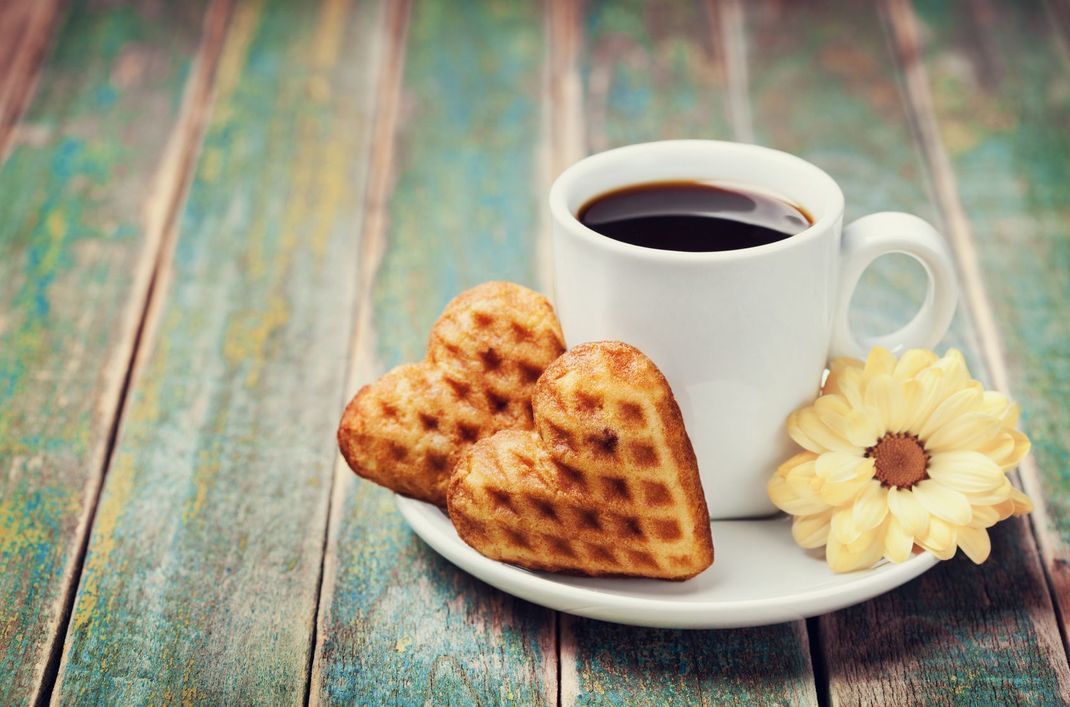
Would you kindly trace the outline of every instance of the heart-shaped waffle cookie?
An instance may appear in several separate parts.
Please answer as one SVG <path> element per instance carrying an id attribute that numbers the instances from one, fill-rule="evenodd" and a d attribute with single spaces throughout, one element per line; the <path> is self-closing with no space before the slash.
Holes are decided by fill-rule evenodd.
<path id="1" fill-rule="evenodd" d="M 713 563 L 713 549 L 707 507 L 698 473 L 696 458 L 670 387 L 658 368 L 638 349 L 617 341 L 578 345 L 549 366 L 536 384 L 533 400 L 535 431 L 504 430 L 473 445 L 453 470 L 448 493 L 448 513 L 461 538 L 485 556 L 531 569 L 599 576 L 635 576 L 679 580 L 691 578 Z"/>
<path id="2" fill-rule="evenodd" d="M 510 282 L 488 282 L 463 292 L 448 304 L 431 331 L 426 362 L 399 366 L 372 385 L 364 386 L 347 406 L 338 429 L 338 444 L 349 466 L 360 476 L 405 495 L 445 507 L 448 478 L 457 459 L 477 440 L 505 428 L 532 429 L 531 395 L 535 384 L 546 367 L 564 351 L 561 329 L 549 300 L 537 293 Z"/>

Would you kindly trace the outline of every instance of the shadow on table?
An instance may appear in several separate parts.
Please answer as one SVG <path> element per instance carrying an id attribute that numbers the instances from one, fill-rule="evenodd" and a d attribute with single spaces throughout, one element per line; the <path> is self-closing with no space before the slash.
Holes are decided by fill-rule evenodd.
<path id="1" fill-rule="evenodd" d="M 800 623 L 744 629 L 714 630 L 669 630 L 631 627 L 562 615 L 562 661 L 572 660 L 575 666 L 575 694 L 625 704 L 647 703 L 656 704 L 674 703 L 751 704 L 767 702 L 799 704 L 813 702 L 812 673 L 807 656 L 805 634 Z M 563 695 L 570 690 L 567 678 L 569 667 L 562 663 Z"/>
<path id="2" fill-rule="evenodd" d="M 574 699 L 622 704 L 660 704 L 695 701 L 751 703 L 768 700 L 797 703 L 812 700 L 812 674 L 807 657 L 806 638 L 801 623 L 732 630 L 669 630 L 633 627 L 558 614 L 562 698 L 566 704 Z M 463 616 L 467 627 L 446 641 L 465 644 L 490 621 L 503 629 L 486 648 L 531 659 L 539 653 L 538 643 L 544 637 L 534 627 L 550 628 L 554 613 L 523 600 L 516 599 L 457 569 L 415 537 L 405 553 L 410 556 L 398 566 L 420 567 L 425 576 L 435 577 L 437 599 L 449 603 L 455 612 L 450 623 Z M 532 641 L 525 651 L 513 643 L 518 640 Z M 471 675 L 478 673 L 482 666 L 469 665 Z"/>

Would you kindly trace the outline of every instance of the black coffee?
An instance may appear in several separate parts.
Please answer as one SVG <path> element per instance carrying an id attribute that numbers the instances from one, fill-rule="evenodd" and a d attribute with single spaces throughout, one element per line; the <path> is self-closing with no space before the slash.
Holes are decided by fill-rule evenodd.
<path id="1" fill-rule="evenodd" d="M 580 209 L 578 217 L 583 224 L 603 235 L 619 241 L 648 248 L 690 252 L 726 251 L 749 248 L 779 241 L 802 232 L 812 224 L 812 219 L 804 209 L 766 194 L 733 187 L 727 188 L 691 181 L 674 181 L 638 184 L 603 194 L 591 200 Z"/>

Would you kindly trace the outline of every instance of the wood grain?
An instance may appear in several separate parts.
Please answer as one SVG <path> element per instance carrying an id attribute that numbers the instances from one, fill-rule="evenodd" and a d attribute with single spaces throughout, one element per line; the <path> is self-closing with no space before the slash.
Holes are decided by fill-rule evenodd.
<path id="1" fill-rule="evenodd" d="M 0 5 L 0 163 L 7 154 L 13 135 L 15 125 L 30 100 L 46 51 L 55 33 L 55 25 L 59 15 L 59 0 L 9 0 Z"/>
<path id="2" fill-rule="evenodd" d="M 584 114 L 587 119 L 587 152 L 596 152 L 637 141 L 678 138 L 709 138 L 732 139 L 724 50 L 719 22 L 723 21 L 715 8 L 685 0 L 663 3 L 628 0 L 621 2 L 589 2 L 584 23 L 585 48 L 580 71 L 584 79 Z"/>
<path id="3" fill-rule="evenodd" d="M 905 587 L 859 606 L 821 619 L 820 637 L 829 671 L 830 689 L 835 704 L 904 704 L 927 703 L 985 704 L 1065 704 L 1070 698 L 1066 663 L 1043 576 L 1034 551 L 1025 551 L 1032 541 L 1027 521 L 1016 519 L 992 529 L 992 560 L 980 567 L 960 557 L 940 565 Z"/>
<path id="4" fill-rule="evenodd" d="M 145 343 L 95 521 L 54 697 L 56 702 L 301 702 L 306 690 L 334 450 L 335 411 L 341 402 L 356 290 L 359 233 L 366 180 L 380 10 L 378 4 L 327 0 L 312 4 L 248 1 L 237 4 L 222 49 L 212 110 L 175 246 L 161 269 L 160 296 L 148 315 Z"/>
<path id="5" fill-rule="evenodd" d="M 905 587 L 868 603 L 821 618 L 817 638 L 824 651 L 832 701 L 846 703 L 956 701 L 971 703 L 1013 700 L 1048 704 L 1066 699 L 1067 665 L 1059 643 L 1058 628 L 1027 521 L 1015 520 L 995 528 L 992 559 L 980 568 L 959 557 Z M 852 215 L 887 208 L 910 211 L 948 223 L 921 186 L 927 177 L 927 163 L 913 139 L 911 116 L 898 83 L 900 76 L 875 8 L 862 12 L 848 3 L 828 2 L 803 8 L 771 2 L 746 5 L 748 42 L 762 51 L 751 52 L 752 102 L 758 136 L 769 143 L 812 159 L 844 184 Z M 907 316 L 913 303 L 903 293 L 920 289 L 917 281 L 894 262 L 886 264 L 863 285 L 870 291 L 864 308 L 873 313 L 867 325 L 884 327 Z M 964 302 L 948 341 L 964 349 L 976 373 L 990 382 L 968 302 Z"/>
<path id="6" fill-rule="evenodd" d="M 585 46 L 580 69 L 584 82 L 587 150 L 595 151 L 627 143 L 676 137 L 736 139 L 735 129 L 747 125 L 747 108 L 730 99 L 746 89 L 738 83 L 746 73 L 728 38 L 740 34 L 739 13 L 693 2 L 647 2 L 632 0 L 625 2 L 589 2 L 584 23 Z M 756 629 L 721 631 L 662 631 L 616 625 L 561 615 L 561 696 L 563 704 L 727 704 L 816 703 L 817 699 L 804 623 L 800 622 Z"/>
<path id="7" fill-rule="evenodd" d="M 907 3 L 894 3 L 889 14 L 900 54 L 911 76 L 917 75 L 918 120 L 930 126 L 931 160 L 943 209 L 954 214 L 958 247 L 964 256 L 964 283 L 976 309 L 985 313 L 982 337 L 996 382 L 1012 392 L 1023 408 L 1023 423 L 1033 442 L 1033 455 L 1020 466 L 1026 490 L 1041 503 L 1032 518 L 1056 601 L 1060 604 L 1065 642 L 1070 620 L 1070 410 L 1070 284 L 1064 276 L 1070 266 L 1066 190 L 1070 180 L 1070 55 L 1065 44 L 1070 5 L 1054 4 L 1047 9 L 1063 11 L 1050 17 L 1040 8 L 1012 4 L 958 3 L 948 6 L 920 2 L 916 18 Z"/>
<path id="8" fill-rule="evenodd" d="M 211 48 L 199 47 L 204 2 L 164 8 L 148 1 L 119 7 L 97 3 L 74 3 L 62 18 L 54 48 L 42 67 L 41 87 L 18 124 L 18 138 L 0 172 L 0 695 L 13 702 L 34 701 L 47 693 L 49 664 L 58 654 L 86 536 L 122 398 L 124 380 L 169 210 L 181 187 L 183 163 L 171 157 L 189 150 L 195 116 L 184 110 L 183 91 L 199 85 L 213 66 Z M 30 68 L 19 58 L 15 67 Z"/>
<path id="9" fill-rule="evenodd" d="M 545 39 L 539 4 L 495 0 L 460 4 L 416 3 L 406 30 L 399 19 L 392 34 L 395 78 L 379 91 L 386 101 L 379 139 L 392 147 L 378 163 L 370 197 L 364 265 L 376 272 L 362 303 L 351 392 L 397 362 L 422 358 L 428 330 L 446 302 L 464 288 L 492 278 L 532 284 L 536 243 L 542 109 L 539 99 L 544 67 Z M 494 590 L 452 566 L 417 539 L 396 512 L 391 493 L 359 479 L 340 463 L 333 500 L 311 698 L 312 703 L 549 704 L 557 699 L 554 614 Z M 396 126 L 390 103 L 397 94 Z"/>
<path id="10" fill-rule="evenodd" d="M 620 705 L 694 705 L 817 704 L 813 673 L 807 649 L 806 627 L 803 621 L 751 629 L 691 631 L 644 629 L 562 616 L 561 657 L 561 704 Z"/>

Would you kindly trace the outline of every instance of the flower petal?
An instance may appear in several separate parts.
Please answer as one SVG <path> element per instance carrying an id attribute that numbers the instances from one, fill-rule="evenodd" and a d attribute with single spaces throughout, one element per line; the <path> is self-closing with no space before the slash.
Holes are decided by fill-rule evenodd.
<path id="1" fill-rule="evenodd" d="M 815 464 L 815 472 L 818 477 L 827 482 L 844 482 L 860 478 L 864 475 L 868 478 L 873 476 L 873 463 L 872 459 L 853 454 L 842 452 L 828 452 L 817 457 Z"/>
<path id="2" fill-rule="evenodd" d="M 795 517 L 792 526 L 792 533 L 797 544 L 804 548 L 810 549 L 820 547 L 827 543 L 830 530 L 831 510 L 820 513 Z"/>
<path id="3" fill-rule="evenodd" d="M 807 451 L 783 462 L 767 486 L 775 505 L 793 514 L 792 534 L 798 544 L 809 549 L 825 545 L 828 564 L 837 573 L 870 567 L 884 555 L 896 563 L 906 561 L 918 545 L 942 559 L 950 559 L 960 547 L 975 563 L 983 562 L 992 551 L 987 529 L 1003 518 L 1032 510 L 1030 498 L 1012 486 L 1005 473 L 1029 451 L 1029 439 L 1017 429 L 1018 407 L 1003 394 L 987 390 L 972 378 L 961 352 L 951 349 L 941 358 L 923 349 L 908 350 L 899 358 L 876 346 L 865 360 L 839 359 L 832 361 L 820 395 L 813 404 L 793 412 L 786 421 L 790 436 Z M 916 434 L 927 451 L 927 478 L 908 488 L 888 487 L 875 477 L 875 463 L 865 452 L 887 433 Z"/>
<path id="4" fill-rule="evenodd" d="M 928 473 L 930 477 L 945 486 L 965 493 L 982 492 L 997 488 L 1002 483 L 1004 476 L 1002 469 L 986 455 L 972 451 L 940 452 L 933 454 L 928 465 Z"/>
<path id="5" fill-rule="evenodd" d="M 887 489 L 874 479 L 857 497 L 852 507 L 852 522 L 855 527 L 865 531 L 875 528 L 883 522 L 888 513 Z"/>
<path id="6" fill-rule="evenodd" d="M 880 346 L 876 346 L 871 349 L 869 354 L 866 359 L 863 372 L 866 379 L 870 379 L 881 374 L 891 374 L 894 370 L 897 362 L 895 357 L 892 353 Z"/>
<path id="7" fill-rule="evenodd" d="M 833 572 L 842 573 L 851 571 L 853 567 L 852 565 L 853 557 L 847 549 L 846 544 L 837 540 L 830 535 L 826 548 L 826 561 Z"/>
<path id="8" fill-rule="evenodd" d="M 931 515 L 945 520 L 956 525 L 967 525 L 972 519 L 972 510 L 970 504 L 965 495 L 960 492 L 943 485 L 932 479 L 927 479 L 913 486 L 911 490 L 914 496 Z"/>
<path id="9" fill-rule="evenodd" d="M 828 504 L 822 501 L 817 492 L 811 487 L 806 484 L 792 483 L 785 477 L 777 474 L 768 481 L 767 492 L 771 501 L 780 509 L 792 515 L 803 515 L 821 512 L 828 508 Z"/>
<path id="10" fill-rule="evenodd" d="M 1013 515 L 1018 516 L 1034 511 L 1034 504 L 1028 496 L 1018 489 L 1012 486 L 1010 494 L 1010 499 L 1014 505 Z"/>
<path id="11" fill-rule="evenodd" d="M 837 432 L 836 428 L 830 423 L 834 422 L 838 424 L 840 419 L 844 416 L 850 414 L 853 408 L 845 398 L 838 394 L 826 394 L 818 397 L 811 406 L 819 419 L 831 430 Z"/>
<path id="12" fill-rule="evenodd" d="M 871 532 L 849 544 L 841 543 L 831 539 L 826 548 L 826 560 L 833 571 L 839 573 L 854 571 L 871 567 L 881 558 L 883 551 L 883 544 L 878 533 Z"/>
<path id="13" fill-rule="evenodd" d="M 830 543 L 833 538 L 838 542 L 846 544 L 850 543 L 858 539 L 862 535 L 863 531 L 855 526 L 852 521 L 852 514 L 850 508 L 846 508 L 835 511 L 832 515 L 830 521 Z"/>
<path id="14" fill-rule="evenodd" d="M 931 367 L 924 370 L 915 378 L 910 380 L 910 398 L 911 420 L 908 430 L 913 434 L 918 435 L 934 410 L 947 398 L 944 381 L 945 374 L 939 370 Z"/>
<path id="15" fill-rule="evenodd" d="M 1010 498 L 1013 487 L 1008 479 L 1004 477 L 997 487 L 989 491 L 975 492 L 967 494 L 970 503 L 975 506 L 980 505 L 994 505 L 1002 503 L 1006 501 Z"/>
<path id="16" fill-rule="evenodd" d="M 774 477 L 782 481 L 785 488 L 770 493 L 790 494 L 797 499 L 805 501 L 819 501 L 818 492 L 822 482 L 815 476 L 814 455 L 808 451 L 794 456 L 779 467 Z M 782 494 L 779 498 L 785 498 Z"/>
<path id="17" fill-rule="evenodd" d="M 799 424 L 799 418 L 803 408 L 790 413 L 786 421 L 786 428 L 789 435 L 794 442 L 808 451 L 816 454 L 820 454 L 826 450 L 805 434 Z"/>
<path id="18" fill-rule="evenodd" d="M 954 527 L 941 519 L 935 517 L 931 519 L 929 530 L 924 536 L 916 539 L 917 543 L 941 560 L 951 559 L 955 554 L 957 546 L 957 535 Z"/>
<path id="19" fill-rule="evenodd" d="M 1007 397 L 1001 393 L 994 391 L 985 391 L 979 409 L 989 414 L 1002 420 L 1011 412 L 1012 403 Z"/>
<path id="20" fill-rule="evenodd" d="M 872 531 L 848 546 L 848 550 L 855 556 L 855 569 L 869 569 L 882 559 L 884 548 L 883 539 L 880 533 L 876 531 Z"/>
<path id="21" fill-rule="evenodd" d="M 1024 434 L 1017 430 L 1012 429 L 1008 431 L 1014 439 L 1015 445 L 1013 452 L 1002 460 L 1001 465 L 1004 469 L 1013 468 L 1028 454 L 1031 448 L 1030 440 Z"/>
<path id="22" fill-rule="evenodd" d="M 888 490 L 887 500 L 890 512 L 903 528 L 905 532 L 915 537 L 921 536 L 928 532 L 930 514 L 914 495 L 911 490 L 905 489 L 892 488 Z"/>
<path id="23" fill-rule="evenodd" d="M 997 518 L 996 522 L 1000 522 L 1010 517 L 1014 514 L 1014 503 L 1009 497 L 1002 502 L 987 506 L 980 506 L 983 508 L 990 509 L 996 513 Z M 971 526 L 978 525 L 971 521 Z M 989 518 L 986 513 L 986 520 Z"/>
<path id="24" fill-rule="evenodd" d="M 969 449 L 975 449 L 989 443 L 999 435 L 1001 426 L 999 420 L 981 412 L 971 412 L 949 422 L 939 429 L 925 440 L 926 449 L 933 452 Z"/>
<path id="25" fill-rule="evenodd" d="M 910 432 L 915 434 L 927 417 L 928 412 L 923 409 L 923 397 L 927 394 L 919 380 L 911 379 L 900 384 L 902 387 L 904 398 L 905 412 L 901 421 L 899 432 Z"/>
<path id="26" fill-rule="evenodd" d="M 895 518 L 891 517 L 887 521 L 884 528 L 884 556 L 893 562 L 900 563 L 906 561 L 911 555 L 914 543 L 914 536 L 907 532 Z"/>
<path id="27" fill-rule="evenodd" d="M 789 513 L 793 512 L 788 508 L 793 508 L 795 503 L 799 501 L 797 494 L 793 491 L 783 478 L 779 476 L 773 476 L 767 483 L 767 494 L 773 504 L 781 510 Z"/>
<path id="28" fill-rule="evenodd" d="M 1001 511 L 998 506 L 973 506 L 973 516 L 969 527 L 975 528 L 988 528 L 1009 516 L 1013 510 L 1013 502 L 1008 499 L 1007 504 L 1006 515 Z"/>
<path id="29" fill-rule="evenodd" d="M 832 506 L 841 506 L 851 503 L 871 482 L 873 478 L 865 476 L 844 482 L 825 482 L 820 489 L 819 494 L 824 502 Z"/>
<path id="30" fill-rule="evenodd" d="M 948 350 L 942 358 L 934 364 L 934 367 L 941 369 L 946 375 L 947 383 L 952 386 L 953 390 L 958 390 L 973 381 L 963 355 L 959 350 L 953 348 Z"/>
<path id="31" fill-rule="evenodd" d="M 957 546 L 976 564 L 981 564 L 988 558 L 991 551 L 991 543 L 987 530 L 979 528 L 964 527 L 957 530 Z"/>
<path id="32" fill-rule="evenodd" d="M 998 520 L 1003 520 L 1013 515 L 1021 515 L 1033 511 L 1033 503 L 1029 497 L 1011 484 L 1009 479 L 1005 479 L 1000 488 L 994 491 L 982 494 L 969 494 L 970 501 L 976 507 L 980 505 L 992 508 L 998 515 Z"/>
<path id="33" fill-rule="evenodd" d="M 920 371 L 936 362 L 940 359 L 934 352 L 924 349 L 912 349 L 905 352 L 900 358 L 895 367 L 892 375 L 899 381 L 903 382 L 917 375 Z"/>
<path id="34" fill-rule="evenodd" d="M 841 437 L 828 428 L 819 418 L 814 408 L 810 406 L 797 410 L 789 416 L 787 427 L 790 435 L 799 445 L 815 453 L 821 453 L 834 450 L 843 451 L 857 451 L 861 456 L 861 449 Z"/>
<path id="35" fill-rule="evenodd" d="M 807 480 L 807 484 L 816 477 L 816 461 L 819 457 L 813 453 L 807 452 L 802 452 L 792 457 L 778 468 L 777 474 L 790 483 L 797 483 L 803 480 Z"/>
<path id="36" fill-rule="evenodd" d="M 863 405 L 862 389 L 864 380 L 863 369 L 861 362 L 856 362 L 857 366 L 844 369 L 838 377 L 837 391 L 849 403 L 852 408 L 857 408 Z"/>
<path id="37" fill-rule="evenodd" d="M 826 395 L 818 398 L 814 403 L 813 408 L 817 416 L 824 425 L 837 436 L 846 440 L 856 448 L 865 448 L 874 444 L 882 433 L 880 415 L 874 410 L 867 407 L 854 408 L 840 395 Z"/>
<path id="38" fill-rule="evenodd" d="M 914 421 L 908 431 L 921 435 L 921 426 L 926 423 L 936 408 L 957 392 L 965 388 L 975 388 L 980 385 L 970 378 L 961 354 L 955 350 L 950 350 L 946 356 L 934 364 L 920 371 L 913 380 L 919 385 L 914 406 Z"/>
<path id="39" fill-rule="evenodd" d="M 1014 452 L 1015 448 L 1015 439 L 1011 432 L 1004 430 L 987 443 L 978 447 L 976 451 L 988 457 L 1001 468 L 1006 468 L 1003 460 L 1010 459 Z"/>
<path id="40" fill-rule="evenodd" d="M 817 458 L 817 454 L 807 451 L 796 453 L 780 465 L 777 469 L 776 473 L 778 476 L 787 477 L 792 471 L 805 464 L 813 461 Z"/>
<path id="41" fill-rule="evenodd" d="M 873 408 L 866 407 L 854 410 L 844 418 L 844 427 L 841 433 L 849 442 L 859 448 L 863 449 L 873 446 L 883 435 L 885 431 L 880 414 Z"/>
<path id="42" fill-rule="evenodd" d="M 979 409 L 983 396 L 983 389 L 979 383 L 958 391 L 939 401 L 933 410 L 917 430 L 917 435 L 926 440 L 938 430 L 969 412 L 973 412 Z"/>
<path id="43" fill-rule="evenodd" d="M 822 389 L 822 394 L 844 394 L 843 388 L 844 376 L 848 375 L 856 384 L 859 379 L 856 374 L 861 372 L 864 364 L 856 359 L 845 357 L 833 358 L 829 363 L 829 372 Z"/>
<path id="44" fill-rule="evenodd" d="M 1011 428 L 1015 428 L 1018 426 L 1020 415 L 1020 411 L 1019 407 L 1016 403 L 1012 402 L 1008 407 L 1007 412 L 1003 415 L 1002 420 L 1004 425 Z"/>
<path id="45" fill-rule="evenodd" d="M 976 450 L 989 457 L 1004 470 L 1012 468 L 1019 463 L 1030 450 L 1030 441 L 1023 433 L 1014 429 L 1004 429 L 1000 434 L 986 444 L 979 446 Z"/>
<path id="46" fill-rule="evenodd" d="M 878 411 L 883 431 L 902 432 L 905 428 L 908 415 L 907 398 L 902 384 L 890 375 L 885 374 L 876 377 L 868 382 L 864 396 L 865 405 Z"/>

